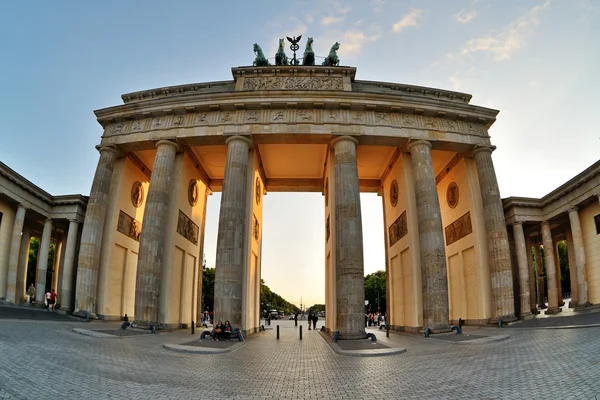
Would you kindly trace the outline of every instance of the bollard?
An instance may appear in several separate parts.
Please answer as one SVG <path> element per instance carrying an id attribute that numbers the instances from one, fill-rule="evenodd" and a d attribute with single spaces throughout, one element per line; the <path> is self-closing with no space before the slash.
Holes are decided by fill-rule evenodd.
<path id="1" fill-rule="evenodd" d="M 302 326 L 300 326 L 299 329 L 299 339 L 302 340 Z"/>
<path id="2" fill-rule="evenodd" d="M 389 325 L 386 324 L 386 337 L 389 338 Z"/>
<path id="3" fill-rule="evenodd" d="M 276 336 L 277 334 L 277 340 L 279 340 L 280 336 L 280 331 L 279 327 L 280 328 L 278 324 L 277 326 L 277 330 L 276 328 L 277 331 Z"/>
<path id="4" fill-rule="evenodd" d="M 431 333 L 431 329 L 429 328 L 427 328 L 425 332 L 425 336 L 426 338 L 429 337 L 430 333 Z"/>
<path id="5" fill-rule="evenodd" d="M 191 333 L 192 335 L 195 334 L 195 321 L 192 320 L 191 325 Z"/>

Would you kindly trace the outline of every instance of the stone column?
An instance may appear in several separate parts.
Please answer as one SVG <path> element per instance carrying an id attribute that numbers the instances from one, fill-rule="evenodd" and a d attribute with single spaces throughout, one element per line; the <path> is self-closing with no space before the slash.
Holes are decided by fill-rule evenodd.
<path id="1" fill-rule="evenodd" d="M 175 155 L 179 148 L 178 144 L 169 140 L 161 140 L 156 143 L 157 152 L 155 156 L 144 213 L 140 242 L 136 277 L 135 300 L 135 324 L 144 326 L 159 322 L 159 294 L 161 270 L 164 262 L 163 257 L 165 236 L 167 231 L 170 227 L 165 226 L 168 212 L 170 194 L 173 189 L 171 184 L 174 165 Z"/>
<path id="2" fill-rule="evenodd" d="M 74 275 L 75 253 L 76 250 L 79 225 L 78 221 L 71 219 L 69 222 L 69 226 L 67 236 L 62 276 L 62 280 L 60 298 L 61 310 L 73 311 L 74 283 L 73 279 Z"/>
<path id="3" fill-rule="evenodd" d="M 116 149 L 109 147 L 99 147 L 100 156 L 91 189 L 82 231 L 80 247 L 77 270 L 75 315 L 84 316 L 88 313 L 95 318 L 98 275 L 98 271 L 104 225 L 106 217 L 108 194 L 114 166 L 118 153 Z"/>
<path id="4" fill-rule="evenodd" d="M 523 223 L 519 221 L 513 224 L 513 229 L 518 266 L 520 307 L 520 317 L 523 318 L 531 315 L 529 284 L 529 276 L 526 245 L 523 228 Z"/>
<path id="5" fill-rule="evenodd" d="M 557 285 L 557 289 L 558 303 L 560 308 L 565 304 L 562 297 L 562 276 L 560 266 L 560 259 L 559 255 L 558 246 L 559 241 L 553 241 L 553 248 L 555 259 L 556 277 Z"/>
<path id="6" fill-rule="evenodd" d="M 544 279 L 542 275 L 543 271 L 543 265 L 541 257 L 541 251 L 540 247 L 541 243 L 537 242 L 534 247 L 536 266 L 536 275 L 538 284 L 537 288 L 538 292 L 537 294 L 538 308 L 543 309 L 547 308 L 545 302 L 545 288 Z"/>
<path id="7" fill-rule="evenodd" d="M 482 199 L 488 243 L 488 250 L 492 292 L 493 310 L 492 322 L 496 322 L 500 318 L 504 321 L 511 321 L 516 319 L 514 312 L 514 297 L 509 244 L 504 213 L 495 172 L 491 156 L 493 149 L 487 146 L 474 149 L 473 154 L 476 164 Z"/>
<path id="8" fill-rule="evenodd" d="M 6 301 L 12 303 L 17 303 L 21 300 L 20 296 L 20 292 L 17 287 L 17 278 L 19 266 L 19 258 L 22 241 L 22 236 L 26 209 L 23 205 L 19 205 L 17 209 L 12 232 L 10 247 L 7 280 Z"/>
<path id="9" fill-rule="evenodd" d="M 200 325 L 204 312 L 202 308 L 202 296 L 203 290 L 202 286 L 203 278 L 204 256 L 205 229 L 206 223 L 207 199 L 210 192 L 207 187 L 204 194 L 204 202 L 202 214 L 202 218 L 199 235 L 200 239 L 199 244 L 197 275 L 196 274 L 197 279 L 196 288 L 197 286 L 196 297 L 197 306 L 196 309 L 196 317 L 195 322 L 197 326 L 201 326 Z"/>
<path id="10" fill-rule="evenodd" d="M 62 248 L 63 247 L 62 242 L 56 242 L 53 264 L 53 268 L 51 288 L 55 290 L 58 295 L 58 279 L 60 271 L 60 263 Z"/>
<path id="11" fill-rule="evenodd" d="M 449 320 L 449 309 L 448 286 L 444 236 L 435 176 L 430 151 L 432 144 L 427 141 L 420 140 L 409 143 L 408 148 L 410 152 L 414 179 L 414 185 L 416 197 L 417 215 L 419 231 L 420 253 L 423 293 L 423 329 L 429 328 L 434 332 L 446 331 L 450 329 Z"/>
<path id="12" fill-rule="evenodd" d="M 533 248 L 530 236 L 526 236 L 525 241 L 526 250 L 527 264 L 529 279 L 530 309 L 532 314 L 537 314 L 537 310 L 536 293 L 537 295 L 536 287 L 537 281 L 534 264 L 533 265 L 532 248 Z"/>
<path id="13" fill-rule="evenodd" d="M 569 303 L 569 308 L 575 308 L 578 304 L 578 287 L 577 272 L 575 256 L 575 249 L 573 243 L 572 229 L 571 231 L 570 227 L 567 231 L 566 236 L 568 258 L 570 282 L 571 300 Z"/>
<path id="14" fill-rule="evenodd" d="M 249 152 L 253 142 L 248 138 L 240 136 L 233 136 L 226 139 L 227 149 L 227 155 L 220 208 L 215 268 L 214 305 L 214 319 L 229 320 L 234 328 L 241 327 L 242 321 L 242 291 L 245 246 L 244 233 L 246 226 L 246 210 Z"/>
<path id="15" fill-rule="evenodd" d="M 47 272 L 47 268 L 52 227 L 52 220 L 48 217 L 45 221 L 41 239 L 38 251 L 36 285 L 36 301 L 44 304 Z"/>
<path id="16" fill-rule="evenodd" d="M 17 271 L 16 291 L 17 301 L 20 299 L 25 298 L 26 292 L 26 283 L 28 266 L 29 256 L 30 240 L 31 238 L 30 229 L 24 226 L 23 231 L 21 238 L 21 242 L 19 258 L 19 265 Z"/>
<path id="17" fill-rule="evenodd" d="M 547 278 L 548 294 L 548 308 L 546 311 L 547 314 L 554 314 L 560 312 L 558 294 L 556 274 L 556 268 L 554 246 L 548 220 L 541 223 L 542 233 L 542 237 L 544 249 L 545 262 Z"/>
<path id="18" fill-rule="evenodd" d="M 589 305 L 587 281 L 585 276 L 586 262 L 585 247 L 583 241 L 583 239 L 578 211 L 579 210 L 575 207 L 568 210 L 568 212 L 571 228 L 571 232 L 573 240 L 573 245 L 575 256 L 577 283 L 578 305 Z"/>
<path id="19" fill-rule="evenodd" d="M 356 155 L 357 139 L 349 136 L 341 136 L 332 140 L 331 144 L 333 148 L 335 175 L 334 183 L 335 199 L 334 205 L 335 219 L 335 232 L 336 242 L 335 246 L 336 262 L 336 303 L 337 307 L 336 328 L 340 333 L 340 339 L 360 339 L 365 338 L 364 309 L 364 267 L 362 225 L 360 199 L 360 193 Z"/>

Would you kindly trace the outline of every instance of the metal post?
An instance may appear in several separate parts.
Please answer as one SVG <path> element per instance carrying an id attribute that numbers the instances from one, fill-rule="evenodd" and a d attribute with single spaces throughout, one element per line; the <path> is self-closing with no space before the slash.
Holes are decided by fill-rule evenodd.
<path id="1" fill-rule="evenodd" d="M 302 340 L 302 326 L 300 326 L 299 329 L 299 339 Z"/>
<path id="2" fill-rule="evenodd" d="M 386 322 L 386 337 L 389 338 L 389 326 Z"/>
<path id="3" fill-rule="evenodd" d="M 192 335 L 195 334 L 195 323 L 192 319 L 191 326 L 191 333 Z"/>
<path id="4" fill-rule="evenodd" d="M 277 325 L 277 330 L 276 328 L 277 334 L 277 338 L 279 341 L 280 336 L 280 332 L 279 325 Z"/>

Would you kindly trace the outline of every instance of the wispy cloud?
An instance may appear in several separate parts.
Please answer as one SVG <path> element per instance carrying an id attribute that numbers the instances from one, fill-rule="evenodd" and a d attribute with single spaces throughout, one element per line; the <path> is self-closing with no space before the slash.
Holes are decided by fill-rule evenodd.
<path id="1" fill-rule="evenodd" d="M 454 19 L 459 22 L 462 23 L 467 23 L 477 15 L 477 12 L 472 10 L 473 11 L 466 12 L 462 9 L 461 11 L 455 14 L 454 15 Z"/>
<path id="2" fill-rule="evenodd" d="M 525 40 L 532 32 L 533 26 L 541 24 L 539 17 L 540 12 L 551 4 L 549 0 L 547 0 L 544 4 L 534 7 L 502 29 L 496 32 L 483 37 L 472 39 L 466 42 L 459 54 L 466 55 L 478 52 L 488 52 L 498 61 L 510 59 L 513 54 L 525 46 Z M 455 55 L 451 55 L 450 58 L 455 58 Z"/>
<path id="3" fill-rule="evenodd" d="M 324 26 L 328 26 L 333 25 L 339 23 L 343 21 L 343 19 L 342 17 L 338 17 L 326 16 L 328 17 L 323 17 L 320 22 L 321 25 Z"/>
<path id="4" fill-rule="evenodd" d="M 380 33 L 367 34 L 363 31 L 357 30 L 349 30 L 343 33 L 343 37 L 344 39 L 340 48 L 340 53 L 346 56 L 350 57 L 359 54 L 364 44 L 378 41 L 381 37 Z"/>
<path id="5" fill-rule="evenodd" d="M 393 31 L 397 33 L 402 32 L 405 28 L 418 26 L 421 21 L 421 15 L 423 12 L 423 10 L 416 9 L 412 9 L 409 13 L 404 16 L 397 22 L 393 26 Z"/>

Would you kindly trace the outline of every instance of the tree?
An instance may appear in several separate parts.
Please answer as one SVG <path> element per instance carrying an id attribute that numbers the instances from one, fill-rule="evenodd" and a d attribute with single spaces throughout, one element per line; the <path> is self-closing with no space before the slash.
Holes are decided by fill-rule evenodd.
<path id="1" fill-rule="evenodd" d="M 37 279 L 37 261 L 39 253 L 40 241 L 37 237 L 32 237 L 30 241 L 27 269 L 27 288 L 31 283 L 35 284 Z M 57 290 L 57 288 L 51 288 L 52 280 L 52 275 L 54 272 L 54 261 L 56 250 L 56 242 L 50 242 L 47 263 L 47 271 L 45 291 L 49 291 L 53 289 Z"/>
<path id="2" fill-rule="evenodd" d="M 369 300 L 368 311 L 377 311 L 385 313 L 386 311 L 386 275 L 385 271 L 380 270 L 368 275 L 365 278 L 365 300 Z"/>
<path id="3" fill-rule="evenodd" d="M 215 272 L 215 268 L 203 268 L 202 285 L 203 311 L 207 310 L 212 311 L 214 310 L 214 292 Z"/>

